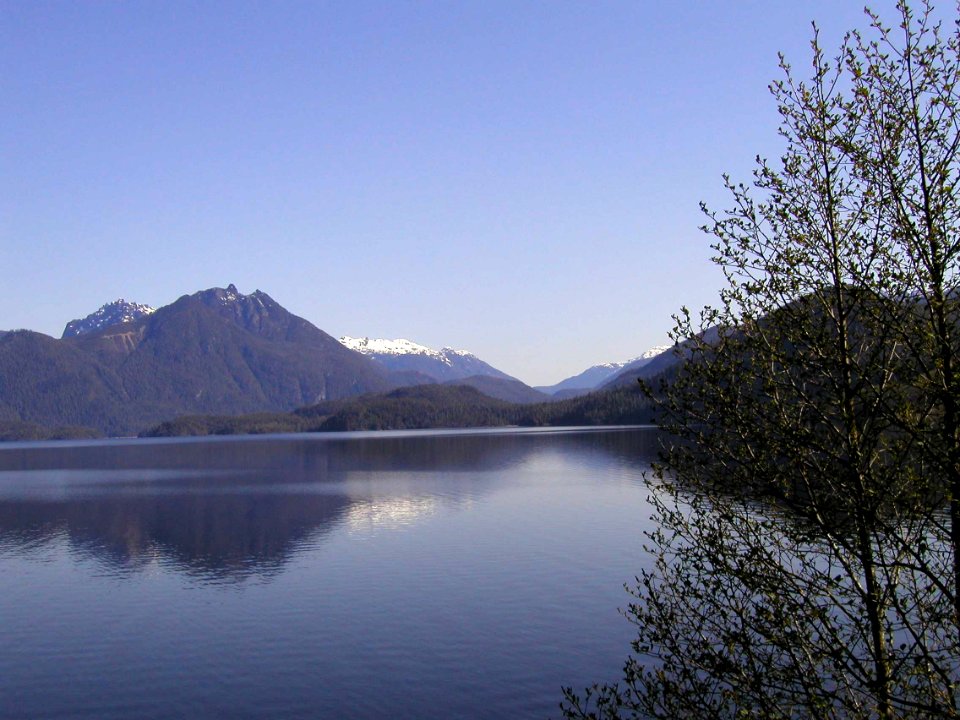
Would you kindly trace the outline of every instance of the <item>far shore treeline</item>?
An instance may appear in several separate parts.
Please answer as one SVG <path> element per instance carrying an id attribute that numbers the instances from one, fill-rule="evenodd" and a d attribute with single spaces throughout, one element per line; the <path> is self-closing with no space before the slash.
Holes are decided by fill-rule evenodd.
<path id="1" fill-rule="evenodd" d="M 469 386 L 422 385 L 389 392 L 321 403 L 288 412 L 264 412 L 234 415 L 184 415 L 160 423 L 139 433 L 143 437 L 161 437 L 344 431 L 523 426 L 566 426 L 647 424 L 653 421 L 652 404 L 637 387 L 620 388 L 556 402 L 521 405 L 492 398 Z M 34 423 L 0 422 L 0 439 L 15 441 L 96 438 L 104 435 L 93 428 L 75 427 L 48 428 Z"/>
<path id="2" fill-rule="evenodd" d="M 652 420 L 652 405 L 638 388 L 624 388 L 596 393 L 570 400 L 530 405 L 517 405 L 485 396 L 473 387 L 422 385 L 380 394 L 323 403 L 287 413 L 261 413 L 238 416 L 186 416 L 162 423 L 145 432 L 143 436 L 180 436 L 308 432 L 521 426 L 568 426 L 649 424 Z"/>

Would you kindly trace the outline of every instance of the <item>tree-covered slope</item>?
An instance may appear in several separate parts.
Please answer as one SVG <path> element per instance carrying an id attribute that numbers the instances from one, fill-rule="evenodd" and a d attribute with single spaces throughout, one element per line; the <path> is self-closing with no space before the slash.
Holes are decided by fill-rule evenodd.
<path id="1" fill-rule="evenodd" d="M 55 425 L 86 425 L 110 434 L 132 434 L 168 418 L 186 414 L 234 414 L 286 410 L 328 399 L 388 390 L 393 385 L 386 372 L 373 361 L 347 349 L 307 321 L 288 312 L 264 293 L 240 294 L 232 286 L 226 290 L 216 288 L 185 297 L 148 315 L 61 340 L 24 330 L 0 336 L 0 419 Z"/>

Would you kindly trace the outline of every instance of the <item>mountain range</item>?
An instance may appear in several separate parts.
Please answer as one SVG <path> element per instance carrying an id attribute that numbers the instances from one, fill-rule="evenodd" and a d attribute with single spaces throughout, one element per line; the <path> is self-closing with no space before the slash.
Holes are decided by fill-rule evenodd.
<path id="1" fill-rule="evenodd" d="M 246 296 L 232 285 L 195 292 L 158 309 L 121 300 L 109 303 L 85 318 L 68 322 L 61 339 L 26 330 L 0 332 L 0 423 L 30 423 L 46 427 L 86 426 L 110 435 L 129 435 L 181 415 L 232 415 L 263 412 L 284 412 L 326 401 L 381 393 L 406 386 L 431 384 L 468 385 L 487 396 L 512 403 L 541 403 L 551 398 L 464 351 L 447 348 L 436 350 L 405 340 L 386 341 L 343 337 L 340 341 L 287 310 L 260 289 Z"/>
<path id="2" fill-rule="evenodd" d="M 340 342 L 349 348 L 376 360 L 390 370 L 416 372 L 424 374 L 440 382 L 463 379 L 475 376 L 485 376 L 509 380 L 516 379 L 484 362 L 470 352 L 447 347 L 436 350 L 405 339 L 387 340 L 383 339 L 357 338 L 345 336 L 340 338 Z"/>
<path id="3" fill-rule="evenodd" d="M 345 346 L 375 360 L 394 373 L 403 373 L 401 379 L 411 380 L 410 384 L 422 384 L 432 382 L 450 385 L 464 385 L 472 387 L 489 397 L 515 403 L 532 403 L 548 401 L 550 396 L 495 368 L 468 351 L 446 347 L 436 350 L 405 339 L 388 340 L 384 339 L 356 338 L 345 336 L 339 339 Z M 413 382 L 417 377 L 430 379 L 420 382 Z"/>
<path id="4" fill-rule="evenodd" d="M 552 386 L 538 386 L 536 389 L 558 399 L 586 394 L 602 387 L 621 374 L 639 370 L 673 347 L 669 345 L 662 345 L 653 347 L 640 355 L 629 360 L 620 362 L 598 364 L 590 367 L 577 375 L 570 377 Z"/>
<path id="5" fill-rule="evenodd" d="M 30 331 L 11 331 L 0 338 L 0 419 L 51 425 L 77 425 L 93 427 L 112 435 L 132 434 L 153 423 L 184 413 L 245 413 L 263 410 L 288 410 L 327 399 L 388 390 L 397 385 L 382 367 L 349 349 L 307 321 L 290 313 L 260 290 L 244 296 L 232 285 L 185 295 L 173 303 L 132 320 L 99 327 L 81 320 L 77 326 L 90 329 L 58 340 Z"/>
<path id="6" fill-rule="evenodd" d="M 405 339 L 376 339 L 344 336 L 339 339 L 345 346 L 374 359 L 390 370 L 424 375 L 438 382 L 470 385 L 495 398 L 522 403 L 542 402 L 551 398 L 556 400 L 583 395 L 601 388 L 621 374 L 638 371 L 672 348 L 672 344 L 656 346 L 629 360 L 595 365 L 554 385 L 531 387 L 484 362 L 470 352 L 447 347 L 436 350 Z"/>

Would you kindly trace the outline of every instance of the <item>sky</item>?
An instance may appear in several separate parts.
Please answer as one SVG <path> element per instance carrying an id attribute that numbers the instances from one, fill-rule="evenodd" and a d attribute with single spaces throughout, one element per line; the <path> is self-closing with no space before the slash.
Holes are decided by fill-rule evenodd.
<path id="1" fill-rule="evenodd" d="M 625 360 L 666 341 L 673 312 L 716 302 L 723 275 L 714 267 L 699 205 L 729 206 L 721 175 L 748 182 L 757 154 L 776 158 L 781 148 L 769 82 L 780 77 L 778 51 L 802 74 L 810 63 L 811 20 L 818 21 L 824 46 L 836 49 L 845 30 L 866 27 L 861 0 L 500 1 L 208 1 L 90 2 L 0 0 L 0 329 L 30 328 L 59 338 L 65 324 L 119 297 L 159 307 L 201 289 L 234 283 L 244 294 L 259 289 L 330 334 L 409 339 L 426 346 L 463 348 L 531 385 L 553 384 L 596 363 Z M 889 12 L 892 0 L 873 7 Z"/>

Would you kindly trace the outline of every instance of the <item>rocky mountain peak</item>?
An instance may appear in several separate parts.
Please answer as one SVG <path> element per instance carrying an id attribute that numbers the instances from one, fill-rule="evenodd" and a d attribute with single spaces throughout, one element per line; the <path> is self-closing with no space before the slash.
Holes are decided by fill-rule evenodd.
<path id="1" fill-rule="evenodd" d="M 147 305 L 130 302 L 122 298 L 101 306 L 98 310 L 84 318 L 70 321 L 65 327 L 62 338 L 73 337 L 96 331 L 109 326 L 135 321 L 154 312 L 154 308 Z"/>
<path id="2" fill-rule="evenodd" d="M 287 340 L 299 342 L 305 342 L 330 348 L 335 352 L 343 353 L 343 347 L 332 337 L 302 318 L 291 313 L 278 303 L 268 294 L 258 289 L 249 294 L 241 293 L 233 283 L 224 288 L 216 287 L 197 292 L 185 299 L 202 304 L 223 318 L 228 319 L 247 331 L 272 340 Z"/>

